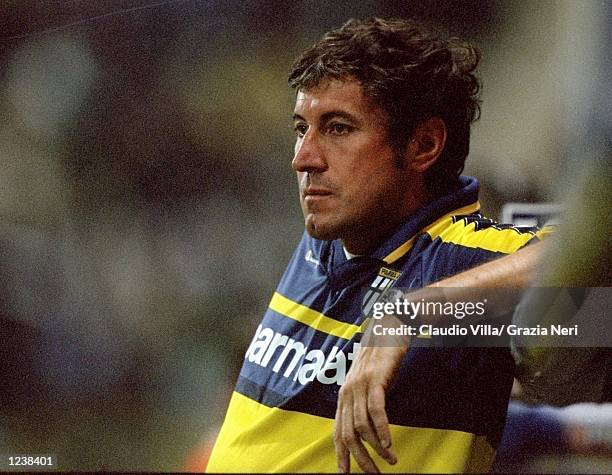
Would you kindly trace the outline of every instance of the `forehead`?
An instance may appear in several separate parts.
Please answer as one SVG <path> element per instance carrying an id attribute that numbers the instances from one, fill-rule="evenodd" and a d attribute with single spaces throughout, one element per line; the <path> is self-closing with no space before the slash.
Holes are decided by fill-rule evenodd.
<path id="1" fill-rule="evenodd" d="M 364 120 L 378 118 L 381 113 L 379 109 L 371 105 L 364 95 L 362 85 L 356 80 L 351 79 L 347 80 L 332 80 L 326 81 L 316 87 L 304 90 L 299 90 L 296 97 L 295 113 L 308 119 L 307 115 L 315 117 L 335 111 L 349 113 Z"/>

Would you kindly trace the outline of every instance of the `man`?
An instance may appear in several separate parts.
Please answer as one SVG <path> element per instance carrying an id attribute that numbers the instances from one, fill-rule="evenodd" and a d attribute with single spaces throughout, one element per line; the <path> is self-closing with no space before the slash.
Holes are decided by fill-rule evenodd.
<path id="1" fill-rule="evenodd" d="M 609 76 L 607 81 L 595 80 L 596 87 L 587 88 L 592 101 L 584 101 L 584 94 L 576 94 L 574 82 L 570 80 L 565 84 L 566 94 L 562 94 L 571 113 L 563 119 L 572 132 L 567 139 L 565 157 L 571 166 L 566 170 L 566 184 L 562 186 L 556 181 L 557 198 L 566 210 L 555 242 L 549 242 L 541 265 L 530 257 L 542 243 L 443 281 L 438 285 L 449 287 L 462 286 L 460 296 L 465 301 L 479 300 L 478 292 L 484 287 L 524 287 L 530 284 L 539 287 L 573 288 L 573 295 L 594 286 L 600 289 L 588 289 L 589 299 L 609 299 L 611 259 L 607 244 L 610 226 L 610 199 L 611 167 L 609 158 L 610 126 L 609 104 L 600 100 L 610 88 Z M 609 402 L 612 394 L 612 362 L 609 339 L 606 345 L 606 326 L 592 312 L 590 322 L 582 320 L 580 333 L 583 343 L 589 341 L 583 330 L 596 328 L 601 338 L 591 340 L 592 348 L 558 348 L 523 346 L 520 337 L 513 339 L 514 355 L 518 365 L 517 376 L 522 386 L 522 399 L 531 403 L 559 405 L 573 404 L 584 401 Z M 343 387 L 348 396 L 339 399 L 336 430 L 336 445 L 341 449 L 346 446 L 343 440 L 360 437 L 353 417 L 343 417 L 343 406 L 349 402 L 353 405 L 366 404 L 374 434 L 369 436 L 381 439 L 389 433 L 384 408 L 385 400 L 368 397 L 371 393 L 378 394 L 387 387 L 408 346 L 404 343 L 396 347 L 365 346 L 354 362 Z M 549 313 L 543 305 L 551 303 L 546 290 L 535 288 L 523 297 L 512 323 L 530 328 L 537 324 L 564 323 L 568 311 Z M 600 54 L 602 41 L 609 36 L 612 22 L 607 21 L 607 29 L 597 29 L 588 35 L 589 47 L 601 64 L 594 70 L 610 70 L 610 55 Z M 593 71 L 593 66 L 569 54 L 566 69 L 577 72 Z M 611 9 L 601 4 L 597 17 L 610 19 Z M 600 300 L 599 309 L 611 308 Z M 410 296 L 418 301 L 420 297 L 418 291 Z"/>
<path id="2" fill-rule="evenodd" d="M 394 463 L 393 471 L 421 472 L 487 471 L 503 426 L 514 367 L 509 351 L 499 348 L 410 348 L 402 358 L 393 387 L 377 387 L 371 398 L 383 402 L 392 430 L 386 439 L 373 434 L 366 406 L 354 405 L 343 388 L 341 421 L 356 421 L 349 431 L 336 430 L 337 453 L 332 440 L 339 391 L 352 361 L 356 358 L 366 318 L 362 313 L 363 287 L 381 291 L 390 286 L 418 288 L 512 252 L 539 238 L 538 233 L 498 225 L 478 214 L 478 182 L 473 178 L 460 176 L 469 147 L 470 124 L 478 116 L 477 52 L 468 44 L 446 41 L 412 21 L 376 19 L 350 22 L 326 35 L 295 62 L 288 81 L 297 91 L 294 119 L 296 142 L 292 165 L 297 174 L 306 231 L 292 258 L 249 347 L 232 399 L 208 466 L 208 471 L 295 472 L 326 472 L 350 469 L 349 449 L 362 469 L 373 472 Z M 360 438 L 369 443 L 376 453 L 368 453 Z M 395 453 L 388 448 L 392 435 Z"/>

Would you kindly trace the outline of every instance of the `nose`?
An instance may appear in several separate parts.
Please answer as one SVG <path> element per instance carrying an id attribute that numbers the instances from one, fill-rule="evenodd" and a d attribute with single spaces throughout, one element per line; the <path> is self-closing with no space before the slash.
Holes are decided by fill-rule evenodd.
<path id="1" fill-rule="evenodd" d="M 314 173 L 324 171 L 327 167 L 324 153 L 316 133 L 311 129 L 302 137 L 298 137 L 295 146 L 294 157 L 292 161 L 292 168 L 297 172 L 303 172 Z"/>

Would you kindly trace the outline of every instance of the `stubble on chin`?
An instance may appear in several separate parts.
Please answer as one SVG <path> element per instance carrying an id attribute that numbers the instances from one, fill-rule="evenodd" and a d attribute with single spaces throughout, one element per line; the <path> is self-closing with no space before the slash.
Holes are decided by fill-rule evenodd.
<path id="1" fill-rule="evenodd" d="M 316 238 L 316 228 L 314 220 L 314 217 L 312 213 L 305 213 L 304 218 L 304 220 L 305 228 L 309 235 Z"/>
<path id="2" fill-rule="evenodd" d="M 305 213 L 305 228 L 309 235 L 314 238 L 320 240 L 333 240 L 339 237 L 327 226 L 321 225 L 321 224 L 314 213 Z"/>
<path id="3" fill-rule="evenodd" d="M 306 230 L 310 236 L 316 239 L 325 239 L 321 235 L 320 229 L 317 225 L 317 219 L 313 213 L 306 212 L 304 217 L 305 227 Z"/>

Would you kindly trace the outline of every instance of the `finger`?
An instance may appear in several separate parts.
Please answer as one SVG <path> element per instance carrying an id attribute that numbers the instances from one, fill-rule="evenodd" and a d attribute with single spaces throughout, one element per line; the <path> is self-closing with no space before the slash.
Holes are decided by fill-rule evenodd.
<path id="1" fill-rule="evenodd" d="M 380 473 L 379 469 L 369 454 L 367 450 L 359 437 L 354 434 L 347 445 L 348 449 L 357 463 L 360 468 L 366 473 Z"/>
<path id="2" fill-rule="evenodd" d="M 379 473 L 378 468 L 370 456 L 367 450 L 361 441 L 361 437 L 356 431 L 353 424 L 353 406 L 352 401 L 345 401 L 341 410 L 342 412 L 342 431 L 341 440 L 348 449 L 359 466 L 362 470 L 368 473 Z"/>
<path id="3" fill-rule="evenodd" d="M 353 400 L 353 412 L 354 426 L 355 430 L 360 436 L 366 442 L 383 458 L 390 464 L 394 464 L 396 461 L 394 456 L 383 446 L 375 429 L 368 411 L 368 406 L 369 396 L 362 392 L 357 392 Z"/>
<path id="4" fill-rule="evenodd" d="M 334 440 L 336 457 L 337 464 L 339 473 L 350 473 L 350 453 L 348 449 L 341 440 Z"/>
<path id="5" fill-rule="evenodd" d="M 392 444 L 385 404 L 385 393 L 382 386 L 374 386 L 368 393 L 368 412 L 375 430 L 378 439 L 382 447 L 386 449 L 390 448 Z"/>
<path id="6" fill-rule="evenodd" d="M 350 473 L 350 453 L 348 449 L 342 441 L 342 425 L 343 421 L 342 416 L 342 402 L 340 397 L 339 399 L 335 417 L 335 423 L 333 439 L 335 448 L 336 460 L 339 473 Z"/>

